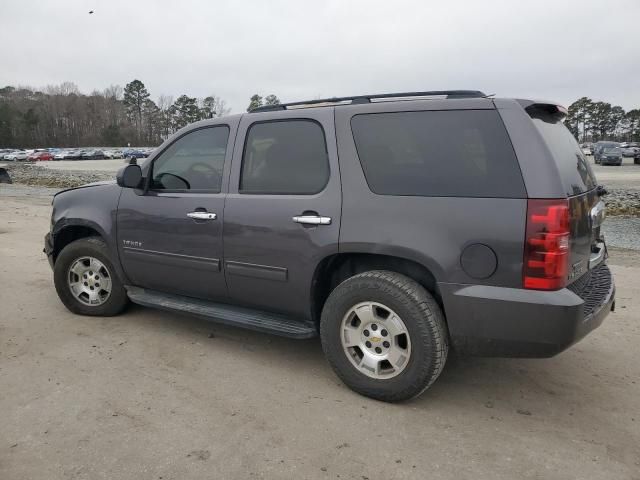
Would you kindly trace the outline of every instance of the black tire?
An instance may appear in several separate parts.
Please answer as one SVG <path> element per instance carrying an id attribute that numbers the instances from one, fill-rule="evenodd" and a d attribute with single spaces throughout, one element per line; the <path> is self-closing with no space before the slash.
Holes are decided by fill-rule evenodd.
<path id="1" fill-rule="evenodd" d="M 448 352 L 448 335 L 444 316 L 438 304 L 427 290 L 407 276 L 389 271 L 368 271 L 354 276 L 344 281 L 331 292 L 323 308 L 320 327 L 321 342 L 326 356 L 333 369 L 343 382 L 353 390 L 368 397 L 387 402 L 395 402 L 407 400 L 417 396 L 429 387 L 439 376 L 445 364 Z M 410 357 L 405 367 L 397 376 L 386 379 L 372 378 L 362 373 L 352 364 L 342 346 L 340 329 L 343 317 L 354 305 L 367 301 L 378 302 L 387 306 L 397 313 L 405 324 L 410 338 L 412 349 Z"/>
<path id="2" fill-rule="evenodd" d="M 54 267 L 54 283 L 58 296 L 67 309 L 76 314 L 92 316 L 113 316 L 119 314 L 125 309 L 129 302 L 126 291 L 113 266 L 106 243 L 100 237 L 88 237 L 73 241 L 62 249 L 56 260 Z M 104 264 L 108 271 L 112 284 L 111 293 L 106 301 L 99 305 L 89 306 L 76 299 L 69 288 L 68 281 L 69 269 L 77 259 L 85 256 L 94 257 Z"/>

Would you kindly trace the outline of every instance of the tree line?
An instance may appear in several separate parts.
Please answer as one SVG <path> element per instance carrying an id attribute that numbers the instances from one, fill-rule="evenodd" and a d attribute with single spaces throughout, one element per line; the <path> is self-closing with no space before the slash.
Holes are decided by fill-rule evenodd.
<path id="1" fill-rule="evenodd" d="M 568 114 L 565 120 L 565 124 L 579 142 L 595 142 L 600 140 L 631 141 L 640 142 L 640 109 L 632 109 L 626 112 L 621 106 L 613 106 L 608 102 L 594 101 L 587 97 L 582 97 L 568 107 Z"/>
<path id="2" fill-rule="evenodd" d="M 114 84 L 102 91 L 95 91 L 88 95 L 81 93 L 76 85 L 69 82 L 47 87 L 41 91 L 32 88 L 7 86 L 0 89 L 0 148 L 13 147 L 29 148 L 46 147 L 110 146 L 139 145 L 153 146 L 159 144 L 171 134 L 186 125 L 198 120 L 226 115 L 230 111 L 224 100 L 214 94 L 201 98 L 181 95 L 175 99 L 171 96 L 160 95 L 155 102 L 141 80 L 134 80 L 123 87 Z"/>
<path id="3" fill-rule="evenodd" d="M 88 95 L 81 93 L 75 84 L 68 82 L 38 90 L 32 88 L 7 86 L 0 89 L 0 148 L 20 147 L 24 148 L 51 147 L 110 146 L 139 145 L 153 146 L 159 144 L 171 134 L 186 125 L 198 120 L 222 116 L 231 112 L 224 100 L 215 94 L 202 98 L 191 97 L 184 94 L 176 97 L 161 95 L 154 101 L 143 82 L 136 79 L 124 86 L 113 85 L 101 91 L 94 91 Z M 626 111 L 621 107 L 583 97 L 570 105 L 565 123 L 579 142 L 595 141 L 606 139 L 621 141 L 640 141 L 640 108 Z M 260 106 L 281 104 L 278 97 L 272 94 L 265 96 L 254 94 L 250 99 L 247 111 Z"/>

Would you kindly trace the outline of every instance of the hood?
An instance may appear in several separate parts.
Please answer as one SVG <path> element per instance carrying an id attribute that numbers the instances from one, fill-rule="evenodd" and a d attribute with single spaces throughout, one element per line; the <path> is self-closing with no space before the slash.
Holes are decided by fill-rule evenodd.
<path id="1" fill-rule="evenodd" d="M 94 182 L 75 187 L 73 187 L 61 190 L 57 192 L 54 196 L 54 197 L 62 193 L 74 190 L 100 186 L 111 185 L 115 184 L 117 182 L 114 180 L 109 180 L 105 181 L 102 181 Z"/>

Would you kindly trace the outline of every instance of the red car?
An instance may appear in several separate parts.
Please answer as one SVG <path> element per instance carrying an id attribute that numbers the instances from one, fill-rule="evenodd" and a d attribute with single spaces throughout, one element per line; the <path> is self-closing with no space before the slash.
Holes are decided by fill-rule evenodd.
<path id="1" fill-rule="evenodd" d="M 54 156 L 51 153 L 47 152 L 36 152 L 31 154 L 27 157 L 28 162 L 29 161 L 50 161 L 54 160 Z"/>

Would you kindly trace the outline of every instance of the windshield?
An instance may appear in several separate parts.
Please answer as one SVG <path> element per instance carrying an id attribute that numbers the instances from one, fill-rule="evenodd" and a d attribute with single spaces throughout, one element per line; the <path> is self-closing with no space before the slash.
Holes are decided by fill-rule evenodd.
<path id="1" fill-rule="evenodd" d="M 617 153 L 618 151 L 618 147 L 612 147 L 608 146 L 604 148 L 604 153 Z"/>

